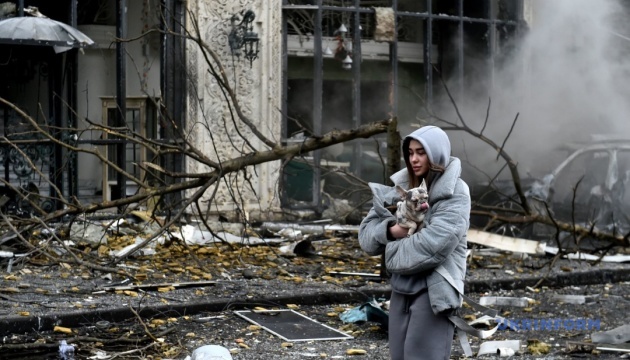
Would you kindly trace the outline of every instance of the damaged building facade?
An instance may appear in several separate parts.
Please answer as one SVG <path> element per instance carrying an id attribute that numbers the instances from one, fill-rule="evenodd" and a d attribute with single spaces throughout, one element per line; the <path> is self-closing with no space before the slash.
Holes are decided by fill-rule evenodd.
<path id="1" fill-rule="evenodd" d="M 136 164 L 146 160 L 156 161 L 171 169 L 179 169 L 184 164 L 176 158 L 148 159 L 149 153 L 136 143 L 109 136 L 107 131 L 95 131 L 94 124 L 123 129 L 133 137 L 132 132 L 149 139 L 170 139 L 169 126 L 158 126 L 159 113 L 166 107 L 176 114 L 172 117 L 178 123 L 184 110 L 183 87 L 183 40 L 176 36 L 162 36 L 158 31 L 164 27 L 181 32 L 185 10 L 182 4 L 176 1 L 25 1 L 0 2 L 0 97 L 4 100 L 0 107 L 1 123 L 3 127 L 2 156 L 3 185 L 10 197 L 2 203 L 3 210 L 17 214 L 39 206 L 44 213 L 62 208 L 73 202 L 87 204 L 116 199 L 138 192 L 138 185 L 118 175 L 104 158 L 140 180 L 145 175 Z M 149 33 L 136 41 L 116 42 L 143 33 Z M 76 152 L 71 148 L 81 148 L 87 152 Z"/>
<path id="2" fill-rule="evenodd" d="M 121 0 L 62 1 L 24 0 L 0 3 L 0 97 L 8 101 L 0 105 L 4 139 L 1 152 L 4 183 L 25 189 L 36 186 L 48 212 L 63 205 L 54 198 L 71 199 L 84 203 L 115 200 L 142 191 L 136 182 L 114 170 L 116 166 L 141 181 L 181 182 L 178 177 L 151 178 L 142 163 L 151 162 L 172 173 L 201 173 L 209 170 L 201 163 L 177 153 L 155 156 L 146 147 L 102 129 L 96 131 L 91 124 L 126 130 L 130 137 L 162 144 L 191 144 L 211 160 L 220 162 L 243 154 L 246 149 L 268 150 L 265 144 L 234 118 L 235 106 L 228 106 L 228 95 L 208 70 L 218 61 L 238 101 L 239 109 L 265 137 L 283 144 L 300 143 L 305 137 L 321 135 L 334 129 L 349 129 L 380 120 L 396 117 L 401 134 L 416 127 L 445 94 L 443 82 L 447 81 L 455 100 L 465 97 L 464 89 L 488 92 L 495 66 L 511 51 L 514 39 L 523 32 L 530 7 L 529 1 L 486 0 L 482 1 L 450 0 L 241 0 L 237 1 Z M 244 171 L 227 174 L 217 189 L 207 188 L 203 211 L 209 214 L 237 214 L 248 219 L 269 218 L 288 210 L 304 210 L 320 214 L 336 200 L 345 199 L 351 207 L 364 203 L 371 195 L 355 191 L 361 187 L 356 180 L 384 182 L 387 178 L 387 133 L 367 139 L 359 139 L 281 161 L 266 162 Z M 37 31 L 17 33 L 1 24 L 19 19 L 40 19 L 39 25 L 61 40 L 41 37 Z M 22 121 L 22 110 L 51 135 L 44 137 L 34 124 Z M 89 151 L 77 153 L 57 145 L 59 141 Z M 169 196 L 173 205 L 190 194 L 184 191 Z M 215 60 L 193 39 L 198 36 L 216 56 Z"/>

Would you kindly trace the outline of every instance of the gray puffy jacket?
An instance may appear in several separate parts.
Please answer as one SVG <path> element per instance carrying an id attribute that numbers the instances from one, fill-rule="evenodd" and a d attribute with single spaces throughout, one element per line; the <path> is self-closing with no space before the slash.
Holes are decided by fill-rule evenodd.
<path id="1" fill-rule="evenodd" d="M 430 208 L 425 217 L 423 228 L 411 236 L 393 241 L 387 240 L 387 230 L 395 221 L 395 216 L 385 207 L 399 202 L 399 197 L 394 188 L 380 184 L 370 183 L 373 194 L 373 206 L 360 225 L 359 240 L 361 248 L 370 255 L 378 255 L 385 252 L 386 268 L 392 275 L 391 282 L 392 290 L 404 294 L 412 294 L 427 286 L 433 312 L 437 313 L 461 307 L 462 299 L 459 293 L 463 292 L 466 269 L 466 234 L 468 230 L 471 204 L 468 186 L 460 177 L 461 171 L 461 163 L 459 159 L 451 157 L 445 172 L 434 181 L 430 188 L 429 197 Z M 392 176 L 391 181 L 408 189 L 407 170 L 403 169 Z M 435 269 L 441 265 L 451 275 L 460 292 L 453 288 Z"/>

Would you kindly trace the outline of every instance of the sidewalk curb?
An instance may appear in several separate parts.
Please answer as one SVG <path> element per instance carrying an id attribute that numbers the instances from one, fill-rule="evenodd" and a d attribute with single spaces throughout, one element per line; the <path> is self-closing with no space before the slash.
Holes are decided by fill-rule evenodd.
<path id="1" fill-rule="evenodd" d="M 612 283 L 616 283 L 630 281 L 630 265 L 629 267 L 614 269 L 598 269 L 587 271 L 580 271 L 563 273 L 551 274 L 547 276 L 541 276 L 525 278 L 518 278 L 506 279 L 496 278 L 489 280 L 480 280 L 468 281 L 465 285 L 465 291 L 469 293 L 476 293 L 488 291 L 507 290 L 523 289 L 534 286 L 540 281 L 542 286 L 555 287 L 564 287 L 574 285 L 590 285 Z"/>
<path id="2" fill-rule="evenodd" d="M 187 315 L 191 316 L 204 312 L 218 312 L 228 310 L 235 310 L 272 303 L 280 305 L 292 304 L 307 305 L 321 305 L 347 303 L 359 303 L 368 301 L 370 297 L 380 298 L 389 296 L 391 290 L 389 285 L 383 285 L 378 288 L 350 290 L 326 291 L 316 293 L 296 294 L 288 296 L 264 297 L 241 299 L 228 298 L 201 302 L 192 302 L 174 305 L 147 305 L 138 312 L 143 318 L 158 317 L 179 317 Z M 630 281 L 630 267 L 617 269 L 600 269 L 583 272 L 552 274 L 546 277 L 542 277 L 482 280 L 475 280 L 466 283 L 465 288 L 466 293 L 478 293 L 487 291 L 523 289 L 528 286 L 533 286 L 544 278 L 541 284 L 545 286 L 556 287 L 562 287 L 572 285 L 590 285 Z M 41 316 L 13 316 L 0 318 L 0 336 L 6 336 L 14 334 L 48 331 L 57 326 L 73 327 L 77 324 L 95 323 L 104 320 L 111 322 L 123 321 L 134 317 L 133 312 L 127 307 L 119 307 L 88 311 L 57 313 L 52 313 Z"/>

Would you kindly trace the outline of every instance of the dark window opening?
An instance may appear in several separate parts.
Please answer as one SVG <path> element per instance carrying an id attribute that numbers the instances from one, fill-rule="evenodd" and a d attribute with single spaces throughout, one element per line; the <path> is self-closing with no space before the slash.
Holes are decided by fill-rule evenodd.
<path id="1" fill-rule="evenodd" d="M 116 4 L 114 0 L 85 0 L 78 3 L 77 18 L 78 25 L 88 25 L 92 24 L 97 25 L 108 25 L 112 26 L 116 25 Z"/>
<path id="2" fill-rule="evenodd" d="M 396 116 L 401 134 L 408 133 L 426 121 L 427 110 L 439 106 L 445 94 L 442 82 L 446 81 L 453 96 L 460 100 L 466 99 L 464 89 L 483 94 L 491 91 L 494 69 L 511 53 L 513 42 L 521 29 L 522 1 L 493 0 L 475 1 L 456 0 L 432 1 L 405 0 L 373 1 L 341 0 L 285 0 L 283 5 L 285 57 L 284 61 L 285 85 L 283 135 L 286 142 L 299 142 L 302 136 L 323 134 L 334 128 L 348 129 L 370 122 Z M 314 152 L 292 161 L 285 166 L 283 206 L 291 208 L 310 208 L 321 211 L 324 193 L 359 204 L 370 198 L 370 194 L 351 194 L 356 187 L 353 177 L 366 181 L 387 182 L 389 175 L 386 170 L 387 148 L 386 133 L 370 139 L 362 139 Z"/>

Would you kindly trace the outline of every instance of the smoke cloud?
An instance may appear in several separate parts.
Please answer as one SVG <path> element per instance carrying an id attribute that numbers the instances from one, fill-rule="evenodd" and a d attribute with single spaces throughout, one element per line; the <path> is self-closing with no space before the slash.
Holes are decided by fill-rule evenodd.
<path id="1" fill-rule="evenodd" d="M 520 173 L 539 177 L 550 171 L 567 156 L 566 145 L 579 142 L 587 142 L 600 137 L 629 138 L 630 95 L 630 32 L 627 20 L 628 10 L 615 0 L 526 0 L 525 19 L 529 28 L 513 57 L 500 68 L 495 68 L 492 84 L 484 84 L 488 90 L 478 97 L 473 95 L 479 91 L 467 91 L 468 102 L 460 104 L 464 119 L 478 131 L 483 126 L 489 96 L 492 101 L 490 116 L 485 134 L 500 145 L 509 131 L 512 120 L 519 113 L 518 122 L 505 148 L 518 163 Z M 468 134 L 452 134 L 454 153 L 489 172 L 496 171 L 503 163 L 495 163 L 496 153 Z M 466 168 L 464 173 L 470 175 L 476 171 Z M 452 112 L 448 117 L 454 119 Z"/>

